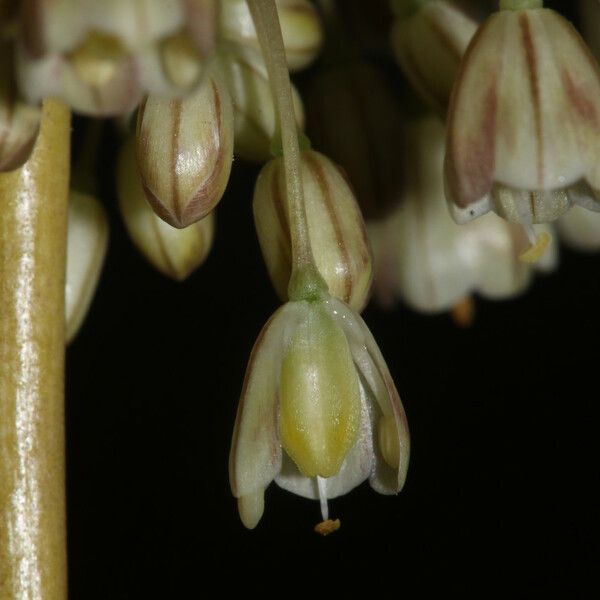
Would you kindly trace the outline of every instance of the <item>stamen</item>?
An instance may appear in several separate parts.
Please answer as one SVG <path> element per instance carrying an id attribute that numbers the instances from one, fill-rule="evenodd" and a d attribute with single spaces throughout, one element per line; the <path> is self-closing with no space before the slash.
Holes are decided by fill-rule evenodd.
<path id="1" fill-rule="evenodd" d="M 521 253 L 519 257 L 520 262 L 529 263 L 529 264 L 538 262 L 547 249 L 552 239 L 551 235 L 547 232 L 541 232 L 537 237 L 531 226 L 527 227 L 524 226 L 530 238 L 531 246 Z M 533 241 L 529 235 L 529 228 L 533 234 Z"/>
<path id="2" fill-rule="evenodd" d="M 463 328 L 468 328 L 472 326 L 474 320 L 475 306 L 473 298 L 469 296 L 467 296 L 456 303 L 452 308 L 451 315 L 456 326 Z"/>
<path id="3" fill-rule="evenodd" d="M 317 483 L 319 495 L 321 511 L 323 521 L 327 521 L 329 518 L 329 512 L 327 499 L 326 480 L 324 478 L 317 476 Z"/>

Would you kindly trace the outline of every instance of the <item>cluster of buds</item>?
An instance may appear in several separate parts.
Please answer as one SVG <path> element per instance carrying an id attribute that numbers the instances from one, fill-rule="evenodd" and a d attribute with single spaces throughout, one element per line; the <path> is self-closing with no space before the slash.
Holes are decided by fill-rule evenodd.
<path id="1" fill-rule="evenodd" d="M 304 136 L 305 114 L 300 92 L 290 84 L 288 72 L 308 67 L 322 46 L 323 31 L 316 7 L 306 0 L 24 0 L 18 6 L 0 2 L 0 171 L 14 170 L 26 161 L 37 140 L 43 99 L 55 98 L 87 117 L 130 116 L 137 110 L 135 133 L 127 132 L 118 157 L 117 182 L 120 212 L 133 243 L 158 271 L 180 282 L 205 261 L 213 241 L 215 210 L 228 184 L 234 156 L 264 164 L 254 188 L 254 220 L 263 256 L 274 287 L 284 304 L 263 327 L 249 359 L 231 447 L 230 478 L 243 524 L 253 529 L 264 513 L 264 491 L 271 482 L 304 497 L 320 500 L 325 534 L 336 527 L 328 518 L 327 500 L 345 493 L 367 479 L 380 494 L 398 493 L 406 479 L 410 441 L 404 410 L 389 370 L 360 313 L 369 300 L 372 284 L 381 303 L 390 304 L 398 297 L 423 313 L 453 310 L 462 324 L 470 321 L 472 294 L 501 300 L 525 291 L 535 270 L 548 271 L 556 267 L 557 251 L 549 223 L 555 221 L 564 240 L 578 248 L 600 248 L 600 215 L 590 216 L 584 209 L 600 210 L 600 70 L 575 28 L 539 0 L 499 0 L 499 10 L 480 23 L 453 0 L 395 0 L 391 43 L 396 60 L 418 99 L 436 117 L 407 118 L 382 73 L 352 51 L 324 65 L 310 83 L 307 108 L 310 132 L 317 152 Z M 71 340 L 80 326 L 96 287 L 107 244 L 107 220 L 99 201 L 71 185 L 66 289 L 67 339 Z"/>

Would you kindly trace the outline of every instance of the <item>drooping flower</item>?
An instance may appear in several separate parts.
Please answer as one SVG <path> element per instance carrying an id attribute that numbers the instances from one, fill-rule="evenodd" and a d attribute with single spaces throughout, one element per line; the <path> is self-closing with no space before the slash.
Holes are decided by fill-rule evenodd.
<path id="1" fill-rule="evenodd" d="M 462 223 L 493 210 L 503 217 L 529 227 L 533 223 L 553 221 L 575 202 L 597 211 L 600 206 L 600 72 L 596 62 L 573 26 L 553 10 L 541 8 L 542 2 L 502 2 L 507 8 L 490 16 L 479 29 L 466 52 L 453 92 L 448 115 L 447 151 L 445 165 L 446 193 L 455 221 Z M 513 5 L 528 5 L 534 8 L 512 8 Z"/>
<path id="2" fill-rule="evenodd" d="M 557 263 L 556 243 L 551 244 L 539 261 L 533 266 L 518 259 L 528 248 L 528 239 L 522 227 L 504 220 L 494 214 L 488 214 L 479 219 L 463 225 L 457 225 L 450 217 L 444 197 L 442 167 L 444 152 L 444 126 L 436 118 L 423 118 L 411 122 L 407 128 L 408 144 L 413 151 L 405 156 L 406 187 L 399 207 L 393 215 L 383 221 L 370 224 L 369 231 L 373 247 L 375 266 L 374 294 L 383 305 L 390 305 L 399 297 L 417 311 L 429 313 L 458 309 L 457 320 L 467 325 L 470 317 L 462 310 L 470 304 L 463 302 L 475 293 L 490 299 L 504 299 L 516 296 L 526 289 L 531 280 L 534 268 L 544 271 L 552 269 Z M 535 225 L 536 235 L 548 235 L 548 225 Z"/>
<path id="3" fill-rule="evenodd" d="M 280 487 L 307 498 L 320 500 L 324 520 L 328 519 L 327 500 L 346 493 L 366 479 L 378 493 L 393 494 L 401 490 L 405 480 L 409 455 L 409 434 L 404 410 L 388 369 L 376 343 L 362 318 L 339 300 L 325 295 L 312 301 L 290 301 L 278 310 L 265 325 L 254 346 L 246 372 L 234 431 L 230 456 L 230 481 L 243 524 L 254 529 L 263 514 L 265 489 L 274 479 Z"/>

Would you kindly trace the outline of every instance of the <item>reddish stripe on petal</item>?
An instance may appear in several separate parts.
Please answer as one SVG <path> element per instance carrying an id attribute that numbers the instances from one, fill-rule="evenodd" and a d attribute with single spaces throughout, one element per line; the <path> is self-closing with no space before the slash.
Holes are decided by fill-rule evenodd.
<path id="1" fill-rule="evenodd" d="M 536 51 L 534 46 L 527 12 L 524 11 L 519 17 L 519 23 L 521 30 L 521 37 L 526 56 L 534 117 L 537 143 L 537 166 L 539 187 L 543 189 L 544 173 L 543 140 L 543 133 L 541 117 L 540 95 L 538 69 L 538 61 Z"/>
<path id="2" fill-rule="evenodd" d="M 561 78 L 568 97 L 574 108 L 581 117 L 596 129 L 600 129 L 598 116 L 594 102 L 586 95 L 582 89 L 575 84 L 567 70 L 563 69 L 561 72 Z"/>
<path id="3" fill-rule="evenodd" d="M 490 193 L 492 187 L 495 164 L 496 118 L 498 102 L 497 91 L 498 74 L 492 74 L 489 89 L 482 101 L 482 106 L 473 109 L 472 114 L 481 113 L 481 121 L 475 137 L 465 141 L 460 122 L 455 119 L 456 106 L 470 102 L 471 98 L 462 98 L 462 83 L 471 66 L 473 50 L 477 47 L 491 25 L 495 23 L 496 18 L 492 16 L 481 25 L 471 40 L 464 56 L 452 91 L 448 113 L 448 133 L 446 159 L 444 169 L 449 196 L 457 207 L 463 209 L 479 201 Z"/>

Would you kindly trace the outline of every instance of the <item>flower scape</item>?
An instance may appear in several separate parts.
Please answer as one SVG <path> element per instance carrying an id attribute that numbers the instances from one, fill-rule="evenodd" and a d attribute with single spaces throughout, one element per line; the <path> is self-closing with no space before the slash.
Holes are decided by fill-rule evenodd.
<path id="1" fill-rule="evenodd" d="M 488 9 L 480 2 L 405 0 L 376 3 L 388 16 L 389 31 L 358 39 L 350 33 L 351 2 L 285 0 L 0 0 L 0 513 L 0 598 L 66 599 L 64 410 L 64 348 L 77 334 L 92 303 L 109 241 L 109 223 L 96 177 L 99 137 L 111 118 L 120 135 L 120 150 L 113 163 L 120 216 L 132 243 L 152 267 L 174 281 L 184 281 L 206 261 L 218 226 L 214 215 L 238 160 L 259 165 L 252 203 L 256 233 L 268 275 L 282 304 L 260 330 L 247 364 L 231 441 L 228 478 L 243 526 L 254 530 L 265 512 L 265 490 L 273 483 L 296 495 L 320 502 L 315 531 L 325 536 L 340 528 L 341 520 L 330 518 L 329 500 L 348 493 L 366 480 L 378 494 L 398 495 L 407 479 L 410 453 L 409 422 L 391 373 L 402 378 L 402 365 L 388 365 L 361 313 L 370 301 L 386 309 L 401 301 L 415 311 L 430 314 L 449 313 L 459 327 L 470 327 L 476 318 L 475 295 L 499 301 L 524 293 L 536 275 L 559 268 L 558 240 L 577 250 L 600 250 L 600 70 L 596 61 L 597 31 L 590 28 L 591 50 L 572 23 L 539 0 L 501 0 Z M 600 24 L 600 9 L 582 1 L 588 24 Z M 394 66 L 396 80 L 381 65 L 382 57 Z M 289 75 L 304 70 L 295 87 Z"/>

